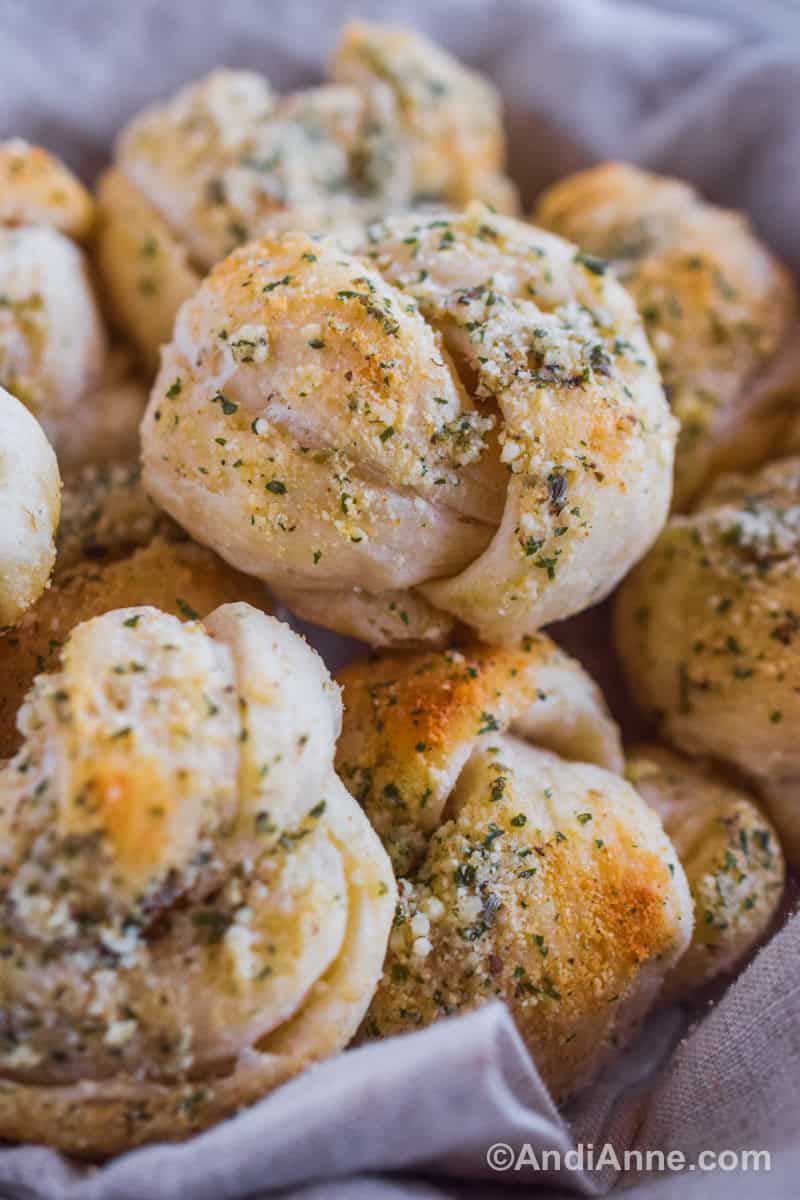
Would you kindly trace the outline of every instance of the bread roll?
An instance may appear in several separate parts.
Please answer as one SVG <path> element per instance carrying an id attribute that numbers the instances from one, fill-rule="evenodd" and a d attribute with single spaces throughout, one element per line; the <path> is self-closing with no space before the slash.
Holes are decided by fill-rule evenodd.
<path id="1" fill-rule="evenodd" d="M 360 256 L 346 255 L 331 241 L 297 233 L 263 238 L 228 256 L 183 306 L 142 426 L 145 485 L 160 506 L 239 569 L 267 580 L 298 614 L 378 644 L 445 638 L 453 620 L 507 642 L 602 599 L 652 543 L 668 510 L 675 430 L 635 308 L 619 284 L 560 239 L 475 205 L 465 214 L 396 217 L 374 228 Z"/>
<path id="2" fill-rule="evenodd" d="M 84 240 L 92 230 L 95 214 L 94 205 L 88 192 L 64 164 L 42 147 L 35 146 L 20 137 L 0 142 L 0 226 L 34 225 L 56 229 L 71 239 Z"/>
<path id="3" fill-rule="evenodd" d="M 735 767 L 751 779 L 765 801 L 791 861 L 800 863 L 800 745 L 793 734 L 800 716 L 800 579 L 797 566 L 800 523 L 800 459 L 787 457 L 749 475 L 722 476 L 706 494 L 694 515 L 672 517 L 653 549 L 621 587 L 615 611 L 616 642 L 635 698 L 646 714 L 655 719 L 664 738 L 691 756 L 707 755 Z"/>
<path id="4" fill-rule="evenodd" d="M 460 651 L 389 657 L 355 665 L 341 673 L 346 717 L 336 756 L 341 779 L 360 800 L 394 860 L 399 879 L 400 902 L 382 979 L 361 1032 L 365 1038 L 410 1031 L 498 998 L 506 1002 L 545 1082 L 560 1102 L 584 1086 L 633 1033 L 692 937 L 692 906 L 684 872 L 658 818 L 622 778 L 619 739 L 598 692 L 583 670 L 541 635 L 514 651 L 473 644 Z"/>
<path id="5" fill-rule="evenodd" d="M 686 509 L 708 479 L 724 470 L 747 469 L 763 462 L 786 418 L 785 380 L 777 359 L 797 341 L 798 296 L 788 273 L 759 240 L 743 216 L 706 203 L 689 184 L 613 161 L 573 175 L 546 191 L 533 214 L 534 221 L 580 244 L 584 249 L 611 261 L 636 301 L 643 316 L 671 405 L 681 425 L 676 461 L 675 508 Z"/>
<path id="6" fill-rule="evenodd" d="M 146 607 L 119 609 L 76 627 L 62 652 L 60 670 L 37 678 L 20 715 L 25 745 L 0 773 L 3 943 L 15 952 L 0 954 L 4 1020 L 0 1038 L 0 1135 L 7 1139 L 43 1142 L 73 1155 L 103 1157 L 151 1140 L 182 1139 L 252 1102 L 311 1063 L 344 1048 L 358 1026 L 379 976 L 396 897 L 390 864 L 370 826 L 333 772 L 332 759 L 341 710 L 338 693 L 319 658 L 287 626 L 241 603 L 217 608 L 201 626 Z"/>
<path id="7" fill-rule="evenodd" d="M 41 423 L 56 452 L 62 476 L 66 479 L 88 462 L 108 461 L 138 454 L 138 429 L 145 403 L 145 390 L 133 377 L 123 354 L 111 354 L 82 248 L 76 243 L 87 237 L 94 222 L 94 206 L 90 196 L 76 178 L 48 152 L 18 139 L 0 144 L 0 384 L 21 400 Z"/>
<path id="8" fill-rule="evenodd" d="M 58 453 L 59 442 L 79 414 L 83 396 L 100 381 L 107 350 L 107 342 L 81 250 L 61 232 L 44 226 L 27 225 L 0 229 L 0 359 L 0 383 L 25 403 L 40 421 Z"/>
<path id="9" fill-rule="evenodd" d="M 346 25 L 331 62 L 331 79 L 373 95 L 384 87 L 390 91 L 399 128 L 398 140 L 405 146 L 410 162 L 412 203 L 422 200 L 461 205 L 480 199 L 502 213 L 516 213 L 517 199 L 513 184 L 504 173 L 505 145 L 500 96 L 492 84 L 478 73 L 468 69 L 451 56 L 414 30 L 359 21 Z"/>
<path id="10" fill-rule="evenodd" d="M 135 117 L 118 141 L 115 166 L 100 182 L 98 260 L 117 321 L 138 345 L 148 368 L 157 369 L 159 345 L 169 340 L 177 308 L 211 267 L 241 243 L 269 232 L 296 229 L 332 232 L 347 247 L 360 241 L 369 220 L 422 203 L 465 203 L 477 196 L 504 211 L 516 211 L 516 194 L 503 172 L 505 145 L 497 91 L 415 32 L 359 23 L 347 27 L 332 60 L 332 82 L 279 97 L 264 77 L 250 71 L 217 70 Z"/>
<path id="11" fill-rule="evenodd" d="M 691 945 L 670 974 L 661 997 L 662 1001 L 684 998 L 699 987 L 736 969 L 764 936 L 781 901 L 785 879 L 784 861 L 778 836 L 748 790 L 730 783 L 708 765 L 692 762 L 655 743 L 633 747 L 627 758 L 626 775 L 645 801 L 658 812 L 686 872 L 694 907 L 694 931 Z"/>

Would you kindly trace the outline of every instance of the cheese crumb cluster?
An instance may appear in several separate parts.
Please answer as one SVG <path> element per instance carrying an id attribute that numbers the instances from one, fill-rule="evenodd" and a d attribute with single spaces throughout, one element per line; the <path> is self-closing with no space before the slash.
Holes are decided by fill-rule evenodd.
<path id="1" fill-rule="evenodd" d="M 673 970 L 661 998 L 681 1000 L 697 988 L 737 968 L 769 928 L 783 894 L 785 871 L 783 855 L 777 834 L 746 788 L 732 783 L 706 764 L 694 763 L 657 744 L 636 745 L 627 756 L 626 776 L 646 802 L 660 814 L 666 832 L 675 846 L 688 879 L 694 907 L 694 932 L 690 947 Z"/>
<path id="2" fill-rule="evenodd" d="M 0 899 L 3 909 L 0 955 L 3 1019 L 0 1035 L 0 1131 L 3 1137 L 47 1142 L 73 1153 L 96 1156 L 161 1136 L 186 1136 L 258 1097 L 311 1062 L 344 1046 L 360 1023 L 380 971 L 396 896 L 391 867 L 374 833 L 333 772 L 332 757 L 341 714 L 340 698 L 321 661 L 288 627 L 242 603 L 220 607 L 201 626 L 148 608 L 123 608 L 76 626 L 62 652 L 60 670 L 38 677 L 20 714 L 23 747 L 0 773 Z"/>
<path id="3" fill-rule="evenodd" d="M 688 184 L 622 163 L 606 163 L 566 178 L 544 193 L 532 219 L 611 261 L 640 308 L 673 410 L 681 424 L 675 471 L 675 507 L 685 509 L 708 479 L 723 470 L 749 469 L 763 462 L 786 418 L 783 374 L 775 357 L 796 339 L 797 293 L 789 274 L 758 239 L 744 216 L 707 204 Z"/>
<path id="4" fill-rule="evenodd" d="M 0 387 L 0 630 L 17 622 L 45 588 L 55 559 L 55 533 L 59 518 L 61 494 L 61 483 L 55 455 L 40 425 L 19 401 Z"/>
<path id="5" fill-rule="evenodd" d="M 297 233 L 261 238 L 227 257 L 182 307 L 142 424 L 145 484 L 158 503 L 195 536 L 242 570 L 268 580 L 299 615 L 378 644 L 442 639 L 455 619 L 488 637 L 510 641 L 603 598 L 655 539 L 668 510 L 675 429 L 635 307 L 604 265 L 560 239 L 475 205 L 465 213 L 397 217 L 373 226 L 359 255 L 346 254 L 331 241 Z"/>
<path id="6" fill-rule="evenodd" d="M 299 228 L 335 232 L 345 244 L 359 240 L 366 222 L 386 212 L 432 203 L 463 204 L 478 197 L 503 211 L 516 211 L 516 193 L 503 171 L 505 151 L 499 97 L 491 85 L 418 34 L 401 29 L 356 22 L 347 26 L 331 61 L 330 83 L 278 97 L 264 77 L 249 71 L 218 70 L 136 117 L 119 138 L 115 166 L 101 182 L 99 261 L 118 315 L 152 367 L 156 365 L 159 344 L 168 340 L 177 308 L 207 270 L 235 247 L 266 232 Z"/>
<path id="7" fill-rule="evenodd" d="M 797 802 L 797 781 L 800 776 L 800 749 L 793 731 L 800 716 L 800 660 L 796 651 L 800 634 L 800 580 L 797 569 L 800 528 L 800 458 L 775 461 L 753 474 L 723 476 L 704 495 L 699 509 L 690 516 L 673 516 L 651 552 L 628 578 L 619 593 L 615 615 L 617 646 L 636 700 L 671 744 L 692 755 L 707 755 L 737 768 L 752 780 L 765 801 L 791 860 L 800 862 L 800 809 Z"/>
<path id="8" fill-rule="evenodd" d="M 691 940 L 692 905 L 683 868 L 656 815 L 619 774 L 621 759 L 618 735 L 593 684 L 577 665 L 541 635 L 514 651 L 476 644 L 459 651 L 390 657 L 348 668 L 342 675 L 346 718 L 337 753 L 338 772 L 371 818 L 396 865 L 400 897 L 384 973 L 361 1032 L 369 1038 L 409 1031 L 499 998 L 507 1003 L 546 1083 L 561 1101 L 588 1083 L 617 1046 L 629 1039 Z"/>

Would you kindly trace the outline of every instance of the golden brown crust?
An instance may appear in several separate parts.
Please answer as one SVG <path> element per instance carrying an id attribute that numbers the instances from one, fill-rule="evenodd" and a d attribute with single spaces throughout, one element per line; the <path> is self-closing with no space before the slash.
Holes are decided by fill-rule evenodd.
<path id="1" fill-rule="evenodd" d="M 371 1036 L 403 1032 L 496 998 L 505 999 L 545 1081 L 559 1102 L 586 1085 L 617 1044 L 626 1042 L 654 997 L 665 967 L 682 952 L 692 915 L 670 872 L 671 850 L 656 821 L 647 821 L 620 780 L 594 767 L 567 765 L 540 751 L 534 770 L 537 784 L 554 792 L 557 800 L 542 803 L 516 781 L 511 747 L 502 744 L 499 763 L 474 763 L 469 796 L 434 834 L 424 863 L 410 888 L 401 881 L 401 904 L 383 978 L 363 1028 Z M 507 779 L 501 798 L 488 805 L 480 793 Z M 502 776 L 491 771 L 499 765 L 512 769 Z"/>
<path id="2" fill-rule="evenodd" d="M 90 233 L 94 218 L 94 206 L 90 195 L 74 175 L 57 159 L 46 150 L 18 138 L 0 143 L 0 225 L 44 225 L 59 230 L 71 238 L 82 240 Z"/>
<path id="3" fill-rule="evenodd" d="M 382 980 L 361 1031 L 365 1038 L 403 1032 L 498 998 L 506 1000 L 545 1080 L 560 1100 L 582 1087 L 636 1027 L 691 935 L 691 905 L 684 875 L 657 818 L 613 769 L 619 767 L 619 742 L 596 690 L 578 666 L 542 636 L 516 651 L 477 645 L 443 654 L 405 655 L 356 664 L 341 673 L 346 716 L 337 754 L 337 770 L 367 811 L 400 873 L 400 901 Z"/>
<path id="4" fill-rule="evenodd" d="M 522 648 L 514 650 L 473 643 L 452 651 L 385 656 L 351 665 L 336 676 L 343 689 L 346 719 L 337 747 L 337 771 L 362 804 L 401 872 L 413 865 L 428 834 L 438 827 L 457 776 L 477 744 L 489 734 L 510 729 L 570 758 L 596 762 L 616 772 L 622 769 L 619 735 L 599 692 L 582 669 L 543 634 L 523 639 Z"/>
<path id="5" fill-rule="evenodd" d="M 60 567 L 52 584 L 15 627 L 0 638 L 0 758 L 12 755 L 21 741 L 16 725 L 17 712 L 37 673 L 56 668 L 62 648 L 71 630 L 79 623 L 114 609 L 148 604 L 179 617 L 202 617 L 220 605 L 242 600 L 265 612 L 271 609 L 264 585 L 231 569 L 211 552 L 193 543 L 169 541 L 157 535 L 149 544 L 110 562 L 85 560 L 68 568 Z"/>
<path id="6" fill-rule="evenodd" d="M 642 312 L 673 409 L 682 424 L 676 459 L 675 508 L 685 509 L 705 480 L 723 470 L 747 469 L 764 460 L 784 417 L 781 381 L 762 378 L 772 359 L 796 337 L 797 295 L 789 274 L 758 240 L 743 216 L 707 205 L 689 185 L 621 163 L 606 163 L 566 178 L 543 194 L 533 219 L 613 262 Z"/>
<path id="7" fill-rule="evenodd" d="M 778 836 L 748 790 L 726 781 L 719 772 L 702 763 L 692 762 L 657 744 L 644 744 L 631 748 L 625 774 L 647 803 L 656 809 L 684 867 L 692 895 L 695 917 L 692 944 L 668 977 L 661 998 L 663 1002 L 681 998 L 721 975 L 734 971 L 763 937 L 774 916 L 782 896 L 785 879 L 784 861 Z"/>
<path id="8" fill-rule="evenodd" d="M 138 348 L 144 366 L 152 376 L 157 370 L 161 345 L 170 339 L 175 315 L 181 304 L 199 285 L 201 275 L 189 263 L 186 250 L 154 207 L 118 168 L 110 168 L 100 179 L 97 195 L 99 218 L 95 242 L 95 250 L 101 279 L 114 323 L 129 334 Z"/>

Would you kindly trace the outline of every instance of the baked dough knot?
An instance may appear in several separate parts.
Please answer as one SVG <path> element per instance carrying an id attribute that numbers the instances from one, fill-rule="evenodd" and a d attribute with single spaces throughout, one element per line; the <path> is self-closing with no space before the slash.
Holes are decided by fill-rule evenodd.
<path id="1" fill-rule="evenodd" d="M 39 419 L 58 452 L 60 438 L 68 434 L 82 396 L 99 382 L 107 351 L 106 339 L 78 241 L 89 235 L 95 210 L 91 198 L 76 178 L 50 153 L 19 139 L 0 143 L 0 384 L 17 396 Z"/>
<path id="2" fill-rule="evenodd" d="M 797 402 L 799 295 L 789 272 L 762 243 L 744 215 L 709 204 L 690 184 L 619 162 L 607 162 L 570 176 L 545 191 L 531 219 L 612 262 L 640 309 L 661 372 L 668 397 L 681 426 L 676 455 L 674 507 L 685 511 L 710 479 L 724 471 L 752 469 L 768 458 Z"/>
<path id="3" fill-rule="evenodd" d="M 784 858 L 777 833 L 756 802 L 753 793 L 740 780 L 732 780 L 706 762 L 691 761 L 658 744 L 646 744 L 634 746 L 627 756 L 626 776 L 648 804 L 658 812 L 685 869 L 694 905 L 694 931 L 691 945 L 671 974 L 661 995 L 663 1000 L 683 999 L 698 988 L 738 968 L 769 929 L 782 898 L 785 879 Z"/>
<path id="4" fill-rule="evenodd" d="M 622 778 L 619 736 L 596 687 L 577 664 L 541 634 L 514 650 L 474 644 L 444 653 L 404 654 L 353 665 L 342 673 L 346 718 L 336 757 L 341 778 L 361 801 L 393 859 L 399 879 L 400 901 L 381 982 L 361 1031 L 368 1038 L 409 1031 L 496 999 L 505 1001 L 546 1083 L 560 1101 L 587 1084 L 604 1062 L 631 1037 L 692 938 L 692 908 L 684 872 L 657 816 Z"/>
<path id="5" fill-rule="evenodd" d="M 41 148 L 17 138 L 0 144 L 0 383 L 21 400 L 40 421 L 57 454 L 62 477 L 69 479 L 85 464 L 138 456 L 138 429 L 146 399 L 145 389 L 131 374 L 127 352 L 110 350 L 82 246 L 93 230 L 95 211 L 91 195 L 60 161 Z"/>
<path id="6" fill-rule="evenodd" d="M 143 422 L 144 479 L 155 500 L 198 539 L 211 545 L 237 568 L 268 580 L 297 614 L 378 645 L 445 640 L 458 621 L 495 640 L 512 641 L 604 597 L 654 540 L 668 512 L 676 425 L 667 408 L 653 359 L 633 303 L 604 264 L 557 237 L 473 204 L 465 213 L 399 216 L 372 226 L 358 255 L 347 255 L 331 241 L 296 232 L 259 239 L 227 257 L 182 308 Z"/>
<path id="7" fill-rule="evenodd" d="M 710 757 L 741 771 L 762 796 L 782 838 L 788 859 L 800 862 L 800 807 L 797 799 L 800 774 L 800 750 L 793 733 L 800 716 L 798 652 L 800 633 L 800 584 L 797 567 L 800 544 L 800 459 L 792 457 L 773 462 L 753 473 L 721 476 L 705 493 L 695 513 L 671 518 L 654 547 L 621 588 L 615 608 L 616 643 L 635 699 L 644 712 L 655 719 L 665 739 L 689 755 Z"/>
<path id="8" fill-rule="evenodd" d="M 391 867 L 368 823 L 333 772 L 332 758 L 341 715 L 340 696 L 317 655 L 286 626 L 242 603 L 221 606 L 200 625 L 146 607 L 115 610 L 76 627 L 63 651 L 60 670 L 38 677 L 19 717 L 25 744 L 1 773 L 3 922 L 0 974 L 3 1019 L 0 1031 L 0 1130 L 4 1137 L 45 1140 L 73 1153 L 102 1156 L 154 1138 L 184 1137 L 256 1099 L 310 1063 L 344 1047 L 357 1027 L 379 976 L 396 897 Z"/>
<path id="9" fill-rule="evenodd" d="M 104 175 L 99 188 L 100 226 L 98 261 L 117 316 L 155 370 L 159 345 L 169 339 L 177 309 L 211 267 L 239 244 L 266 233 L 296 228 L 332 232 L 347 246 L 359 240 L 368 221 L 387 212 L 440 203 L 462 205 L 477 197 L 502 211 L 517 211 L 515 187 L 504 173 L 505 144 L 499 95 L 492 85 L 420 35 L 407 30 L 358 22 L 348 25 L 333 55 L 327 83 L 280 96 L 262 75 L 244 70 L 217 70 L 136 116 L 119 137 L 115 166 Z"/>

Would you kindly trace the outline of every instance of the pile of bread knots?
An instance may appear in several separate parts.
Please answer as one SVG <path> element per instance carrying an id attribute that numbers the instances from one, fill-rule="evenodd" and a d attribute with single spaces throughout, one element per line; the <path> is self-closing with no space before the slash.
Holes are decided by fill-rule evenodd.
<path id="1" fill-rule="evenodd" d="M 411 31 L 357 23 L 345 28 L 326 83 L 281 97 L 256 73 L 221 69 L 132 119 L 94 198 L 51 153 L 17 139 L 0 145 L 0 1137 L 40 1142 L 98 1159 L 151 1140 L 189 1137 L 346 1045 L 410 1031 L 497 999 L 505 1001 L 544 1079 L 560 1103 L 588 1085 L 657 1004 L 688 1000 L 738 969 L 775 922 L 784 893 L 785 861 L 800 862 L 800 456 L 796 286 L 742 217 L 709 205 L 686 184 L 613 162 L 557 182 L 526 220 L 507 175 L 500 100 L 490 84 Z M 581 620 L 578 657 L 601 662 L 598 682 L 542 630 L 613 596 L 613 645 L 650 740 L 628 745 L 604 698 L 608 605 Z M 275 606 L 371 646 L 335 679 Z"/>

